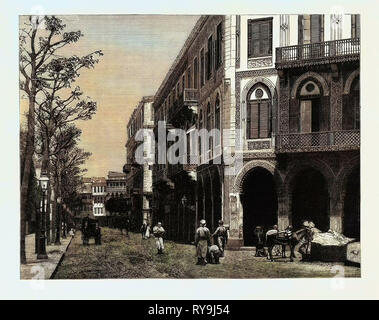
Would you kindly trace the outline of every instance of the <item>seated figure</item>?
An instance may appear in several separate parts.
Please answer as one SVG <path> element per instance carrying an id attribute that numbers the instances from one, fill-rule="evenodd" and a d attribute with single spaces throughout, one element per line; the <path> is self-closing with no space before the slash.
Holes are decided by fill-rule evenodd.
<path id="1" fill-rule="evenodd" d="M 218 246 L 217 245 L 213 245 L 208 248 L 208 259 L 207 259 L 209 263 L 214 264 L 220 264 L 219 259 L 221 255 L 221 252 Z"/>

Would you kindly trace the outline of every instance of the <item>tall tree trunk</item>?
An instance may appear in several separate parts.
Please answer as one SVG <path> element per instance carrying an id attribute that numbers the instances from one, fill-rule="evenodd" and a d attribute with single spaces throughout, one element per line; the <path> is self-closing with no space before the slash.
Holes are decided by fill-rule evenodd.
<path id="1" fill-rule="evenodd" d="M 28 128 L 26 141 L 25 154 L 25 159 L 22 177 L 21 182 L 21 187 L 20 194 L 21 198 L 20 211 L 20 262 L 24 265 L 26 262 L 25 242 L 26 230 L 26 214 L 29 188 L 29 179 L 31 171 L 32 162 L 34 151 L 34 143 L 35 121 L 34 117 L 35 99 L 35 91 L 33 87 L 29 96 Z"/>
<path id="2" fill-rule="evenodd" d="M 51 242 L 54 243 L 56 242 L 56 237 L 57 219 L 57 199 L 58 195 L 57 190 L 57 182 L 55 179 L 54 184 L 54 188 L 52 188 L 54 191 L 54 199 L 52 205 L 52 219 L 51 223 L 52 229 L 52 233 Z"/>
<path id="3" fill-rule="evenodd" d="M 57 163 L 57 193 L 56 197 L 60 199 L 57 209 L 58 209 L 57 214 L 56 221 L 57 219 L 56 232 L 56 240 L 57 244 L 60 243 L 62 225 L 61 221 L 62 211 L 62 190 L 61 179 L 60 160 L 60 156 L 58 153 L 57 158 L 58 156 Z"/>
<path id="4" fill-rule="evenodd" d="M 46 169 L 46 174 L 50 181 L 51 176 L 50 161 L 50 154 L 49 150 L 50 146 L 50 126 L 49 128 L 49 132 L 45 132 L 43 136 L 44 140 L 43 147 L 43 162 L 44 162 L 42 166 Z M 48 244 L 51 243 L 51 238 L 50 233 L 51 229 L 50 224 L 50 215 L 51 209 L 50 205 L 51 201 L 51 183 L 48 184 L 48 189 L 46 195 L 46 200 L 47 204 L 46 205 L 45 220 L 46 240 Z"/>
<path id="5" fill-rule="evenodd" d="M 46 239 L 48 244 L 52 243 L 51 242 L 51 228 L 52 230 L 51 223 L 50 215 L 51 211 L 51 201 L 52 191 L 51 185 L 49 182 L 49 187 L 47 191 L 47 198 L 46 217 Z M 48 163 L 47 174 L 50 180 L 50 166 Z M 47 162 L 50 163 L 50 161 Z"/>

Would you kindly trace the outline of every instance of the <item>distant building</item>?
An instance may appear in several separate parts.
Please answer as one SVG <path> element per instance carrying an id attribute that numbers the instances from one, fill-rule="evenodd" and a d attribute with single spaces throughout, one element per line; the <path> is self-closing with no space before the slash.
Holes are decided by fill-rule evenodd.
<path id="1" fill-rule="evenodd" d="M 98 217 L 106 216 L 105 203 L 107 199 L 106 183 L 106 179 L 103 177 L 92 177 L 88 178 L 84 177 L 82 180 L 82 185 L 80 189 L 81 199 L 81 217 L 85 216 L 89 214 Z"/>
<path id="2" fill-rule="evenodd" d="M 93 215 L 96 216 L 106 216 L 105 205 L 107 195 L 106 186 L 106 179 L 103 177 L 96 177 L 92 178 L 92 186 L 93 208 Z"/>
<path id="3" fill-rule="evenodd" d="M 81 209 L 81 216 L 86 216 L 87 214 L 91 214 L 93 211 L 92 187 L 92 178 L 85 178 L 85 176 L 82 180 L 82 185 L 80 190 L 81 198 L 81 204 L 82 202 Z"/>
<path id="4" fill-rule="evenodd" d="M 114 197 L 125 197 L 126 195 L 126 175 L 125 173 L 110 171 L 109 170 L 108 175 L 106 181 L 106 186 L 107 198 Z"/>
<path id="5" fill-rule="evenodd" d="M 130 198 L 131 212 L 131 216 L 133 223 L 139 225 L 145 220 L 150 223 L 152 223 L 152 212 L 151 208 L 152 196 L 152 167 L 148 164 L 137 164 L 135 157 L 136 149 L 142 142 L 135 139 L 139 129 L 153 129 L 154 123 L 153 97 L 142 97 L 142 99 L 134 110 L 127 125 L 127 133 L 128 139 L 126 145 L 126 163 L 124 166 L 124 172 L 126 173 L 127 191 L 128 198 Z M 146 136 L 143 142 L 145 148 L 143 151 L 144 155 L 150 150 L 149 146 L 154 141 L 150 141 L 151 137 Z"/>

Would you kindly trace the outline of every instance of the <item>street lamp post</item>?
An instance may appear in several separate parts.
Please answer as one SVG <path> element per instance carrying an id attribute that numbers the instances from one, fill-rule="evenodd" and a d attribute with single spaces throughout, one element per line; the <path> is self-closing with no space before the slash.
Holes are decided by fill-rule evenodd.
<path id="1" fill-rule="evenodd" d="M 39 180 L 39 183 L 42 190 L 42 207 L 40 213 L 40 228 L 39 243 L 38 250 L 37 259 L 48 259 L 48 257 L 46 251 L 46 199 L 46 194 L 48 187 L 49 179 L 46 175 L 42 174 Z"/>
<path id="2" fill-rule="evenodd" d="M 40 207 L 39 207 L 37 208 L 36 209 L 36 219 L 35 224 L 36 228 L 35 233 L 35 254 L 38 254 L 39 250 L 38 247 L 39 247 L 40 229 L 41 224 L 40 223 Z"/>

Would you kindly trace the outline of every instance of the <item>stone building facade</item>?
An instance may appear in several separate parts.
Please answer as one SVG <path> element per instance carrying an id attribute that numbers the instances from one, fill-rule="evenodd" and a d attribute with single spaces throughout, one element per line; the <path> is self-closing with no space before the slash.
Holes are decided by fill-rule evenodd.
<path id="1" fill-rule="evenodd" d="M 105 177 L 93 177 L 92 180 L 92 188 L 93 210 L 93 215 L 96 217 L 103 217 L 107 215 L 105 205 L 107 198 L 106 183 L 106 181 Z"/>
<path id="2" fill-rule="evenodd" d="M 172 165 L 168 163 L 155 165 L 153 179 L 153 200 L 154 216 L 165 224 L 170 238 L 190 242 L 199 220 L 205 218 L 212 232 L 216 228 L 218 219 L 223 219 L 230 232 L 229 247 L 252 246 L 252 233 L 255 226 L 262 225 L 266 230 L 276 223 L 282 229 L 292 224 L 296 230 L 306 219 L 314 221 L 317 227 L 324 231 L 331 229 L 356 238 L 360 237 L 360 185 L 360 127 L 359 123 L 360 107 L 359 101 L 360 21 L 359 15 L 253 15 L 201 16 L 157 92 L 154 101 L 156 132 L 159 121 L 167 121 L 167 134 L 177 128 L 185 129 L 188 137 L 194 129 L 229 129 L 228 134 L 212 140 L 207 149 L 199 148 L 200 163 Z M 232 163 L 226 161 L 226 150 L 239 161 Z"/>
<path id="3" fill-rule="evenodd" d="M 87 216 L 89 214 L 93 214 L 93 209 L 92 188 L 92 179 L 90 178 L 83 177 L 81 186 L 80 190 L 81 200 L 81 217 Z"/>
<path id="4" fill-rule="evenodd" d="M 106 180 L 106 186 L 107 198 L 116 197 L 126 197 L 126 177 L 125 173 L 119 172 L 109 171 Z"/>
<path id="5" fill-rule="evenodd" d="M 224 16 L 202 16 L 196 24 L 157 92 L 154 99 L 155 121 L 155 135 L 157 139 L 157 127 L 159 121 L 165 121 L 167 126 L 167 134 L 175 137 L 175 129 L 182 129 L 186 134 L 187 146 L 192 146 L 192 132 L 201 124 L 202 128 L 221 127 L 221 108 L 224 98 L 224 44 L 223 40 Z M 195 228 L 199 219 L 205 216 L 213 226 L 213 221 L 221 217 L 221 165 L 207 164 L 204 158 L 208 157 L 211 163 L 216 158 L 221 156 L 221 141 L 217 140 L 215 144 L 199 150 L 195 141 L 195 150 L 205 164 L 191 163 L 189 154 L 179 164 L 161 163 L 157 154 L 153 177 L 154 207 L 154 216 L 164 224 L 169 238 L 187 242 L 193 241 Z M 219 184 L 214 188 L 218 190 L 218 201 L 208 200 L 208 194 L 203 189 L 199 189 L 199 181 L 205 181 L 206 188 L 210 188 L 217 174 Z M 204 118 L 207 109 L 212 116 L 208 118 Z M 167 150 L 173 145 L 174 141 L 167 143 Z"/>
<path id="6" fill-rule="evenodd" d="M 152 211 L 151 207 L 152 197 L 152 165 L 148 163 L 139 163 L 136 159 L 136 155 L 138 147 L 143 145 L 141 152 L 144 156 L 148 157 L 151 150 L 152 137 L 148 135 L 139 135 L 139 131 L 144 128 L 147 132 L 152 130 L 154 126 L 154 120 L 153 97 L 147 96 L 142 99 L 134 110 L 127 124 L 127 133 L 128 139 L 126 143 L 126 163 L 122 169 L 126 175 L 126 193 L 130 203 L 130 215 L 131 221 L 134 226 L 140 226 L 144 220 L 150 224 L 152 223 Z"/>

